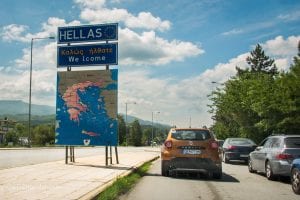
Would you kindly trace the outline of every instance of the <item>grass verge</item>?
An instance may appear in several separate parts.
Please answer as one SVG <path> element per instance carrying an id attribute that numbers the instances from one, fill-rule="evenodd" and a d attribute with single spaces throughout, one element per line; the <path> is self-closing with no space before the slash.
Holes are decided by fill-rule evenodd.
<path id="1" fill-rule="evenodd" d="M 124 194 L 133 187 L 140 178 L 144 176 L 149 169 L 151 165 L 152 162 L 150 161 L 151 162 L 147 162 L 140 167 L 135 170 L 130 174 L 127 176 L 120 178 L 119 178 L 110 186 L 101 193 L 95 198 L 93 199 L 102 200 L 114 200 L 121 195 Z"/>

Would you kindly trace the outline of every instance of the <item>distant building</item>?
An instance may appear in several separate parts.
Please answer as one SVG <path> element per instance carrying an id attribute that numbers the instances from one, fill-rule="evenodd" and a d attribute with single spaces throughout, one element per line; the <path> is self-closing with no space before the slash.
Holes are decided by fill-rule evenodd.
<path id="1" fill-rule="evenodd" d="M 9 131 L 13 130 L 16 123 L 16 121 L 10 120 L 7 119 L 9 118 L 5 117 L 4 120 L 0 120 L 0 144 L 4 143 L 5 141 L 5 136 Z"/>

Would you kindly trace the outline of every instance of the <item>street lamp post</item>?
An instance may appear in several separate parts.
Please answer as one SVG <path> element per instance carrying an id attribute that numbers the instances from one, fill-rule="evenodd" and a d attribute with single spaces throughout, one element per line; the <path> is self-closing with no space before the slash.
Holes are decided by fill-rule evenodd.
<path id="1" fill-rule="evenodd" d="M 153 120 L 154 114 L 157 114 L 155 113 L 159 114 L 161 112 L 159 111 L 152 111 L 152 128 L 151 141 L 151 146 L 153 146 L 154 135 L 153 126 Z"/>
<path id="2" fill-rule="evenodd" d="M 29 136 L 28 140 L 28 144 L 30 148 L 31 144 L 31 105 L 32 83 L 32 61 L 33 55 L 32 57 L 33 53 L 33 41 L 36 40 L 51 39 L 55 39 L 55 37 L 45 37 L 41 38 L 31 38 L 31 46 L 30 63 L 30 76 L 29 93 L 29 115 L 28 113 L 29 120 L 28 125 L 29 131 L 28 138 Z"/>
<path id="3" fill-rule="evenodd" d="M 126 108 L 125 122 L 126 134 L 126 144 L 128 147 L 128 138 L 127 123 L 127 108 L 128 104 L 136 104 L 136 102 L 125 102 Z"/>

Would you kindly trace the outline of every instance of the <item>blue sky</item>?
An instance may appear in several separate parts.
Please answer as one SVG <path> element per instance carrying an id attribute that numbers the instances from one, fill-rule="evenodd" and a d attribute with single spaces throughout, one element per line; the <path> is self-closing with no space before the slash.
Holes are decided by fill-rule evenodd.
<path id="1" fill-rule="evenodd" d="M 19 99 L 28 102 L 28 79 L 30 41 L 31 37 L 55 35 L 58 26 L 89 24 L 97 24 L 109 22 L 119 22 L 119 65 L 114 67 L 119 69 L 119 112 L 125 113 L 125 102 L 137 102 L 129 106 L 128 113 L 147 120 L 151 120 L 151 111 L 161 111 L 155 117 L 160 123 L 175 124 L 182 126 L 188 126 L 190 115 L 192 119 L 192 126 L 208 125 L 212 123 L 206 106 L 209 102 L 206 96 L 216 87 L 211 81 L 223 82 L 235 74 L 235 66 L 246 67 L 245 58 L 257 43 L 261 44 L 268 55 L 275 59 L 278 67 L 282 70 L 288 70 L 293 57 L 297 52 L 297 43 L 300 39 L 300 2 L 296 0 L 231 0 L 226 1 L 216 0 L 150 0 L 66 0 L 62 1 L 30 0 L 25 1 L 11 0 L 1 0 L 0 5 L 0 53 L 2 62 L 0 64 L 0 77 L 5 83 L 0 86 L 1 99 Z M 56 41 L 39 41 L 34 43 L 33 65 L 34 69 L 33 92 L 33 103 L 55 105 L 56 63 Z"/>

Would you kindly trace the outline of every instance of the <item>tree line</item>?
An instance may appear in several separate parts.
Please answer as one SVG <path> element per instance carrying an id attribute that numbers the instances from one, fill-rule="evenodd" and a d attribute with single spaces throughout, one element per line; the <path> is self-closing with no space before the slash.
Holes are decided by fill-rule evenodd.
<path id="1" fill-rule="evenodd" d="M 151 125 L 141 125 L 137 119 L 130 123 L 126 127 L 124 119 L 122 115 L 118 115 L 118 122 L 119 126 L 118 131 L 118 135 L 119 145 L 128 146 L 149 146 L 153 144 L 153 143 L 158 144 L 162 143 L 166 137 L 170 127 L 162 126 L 156 124 L 152 127 Z M 54 145 L 55 141 L 55 125 L 52 123 L 43 123 L 39 124 L 32 125 L 31 141 L 31 145 L 36 146 Z M 24 146 L 28 145 L 28 127 L 26 123 L 16 123 L 12 129 L 6 133 L 5 138 L 4 146 L 8 145 L 8 143 L 12 143 L 15 145 L 19 145 Z M 152 139 L 152 133 L 153 135 L 153 142 Z M 125 131 L 127 127 L 127 132 Z"/>
<path id="2" fill-rule="evenodd" d="M 170 127 L 165 126 L 155 125 L 153 127 L 150 125 L 140 125 L 139 121 L 137 119 L 132 122 L 133 123 L 128 123 L 127 126 L 122 115 L 118 115 L 119 133 L 119 145 L 128 146 L 126 145 L 133 146 L 149 146 L 155 144 L 161 144 L 165 139 L 170 128 Z"/>
<path id="3" fill-rule="evenodd" d="M 213 114 L 212 118 L 214 122 L 211 128 L 219 139 L 224 139 L 228 137 L 244 137 L 252 139 L 258 143 L 266 137 L 272 134 L 300 134 L 300 41 L 298 44 L 298 55 L 295 56 L 291 65 L 288 71 L 283 71 L 279 72 L 275 64 L 273 59 L 266 55 L 259 43 L 246 59 L 249 68 L 243 69 L 236 66 L 236 74 L 227 81 L 219 86 L 208 96 L 212 103 L 209 106 L 209 112 Z"/>

